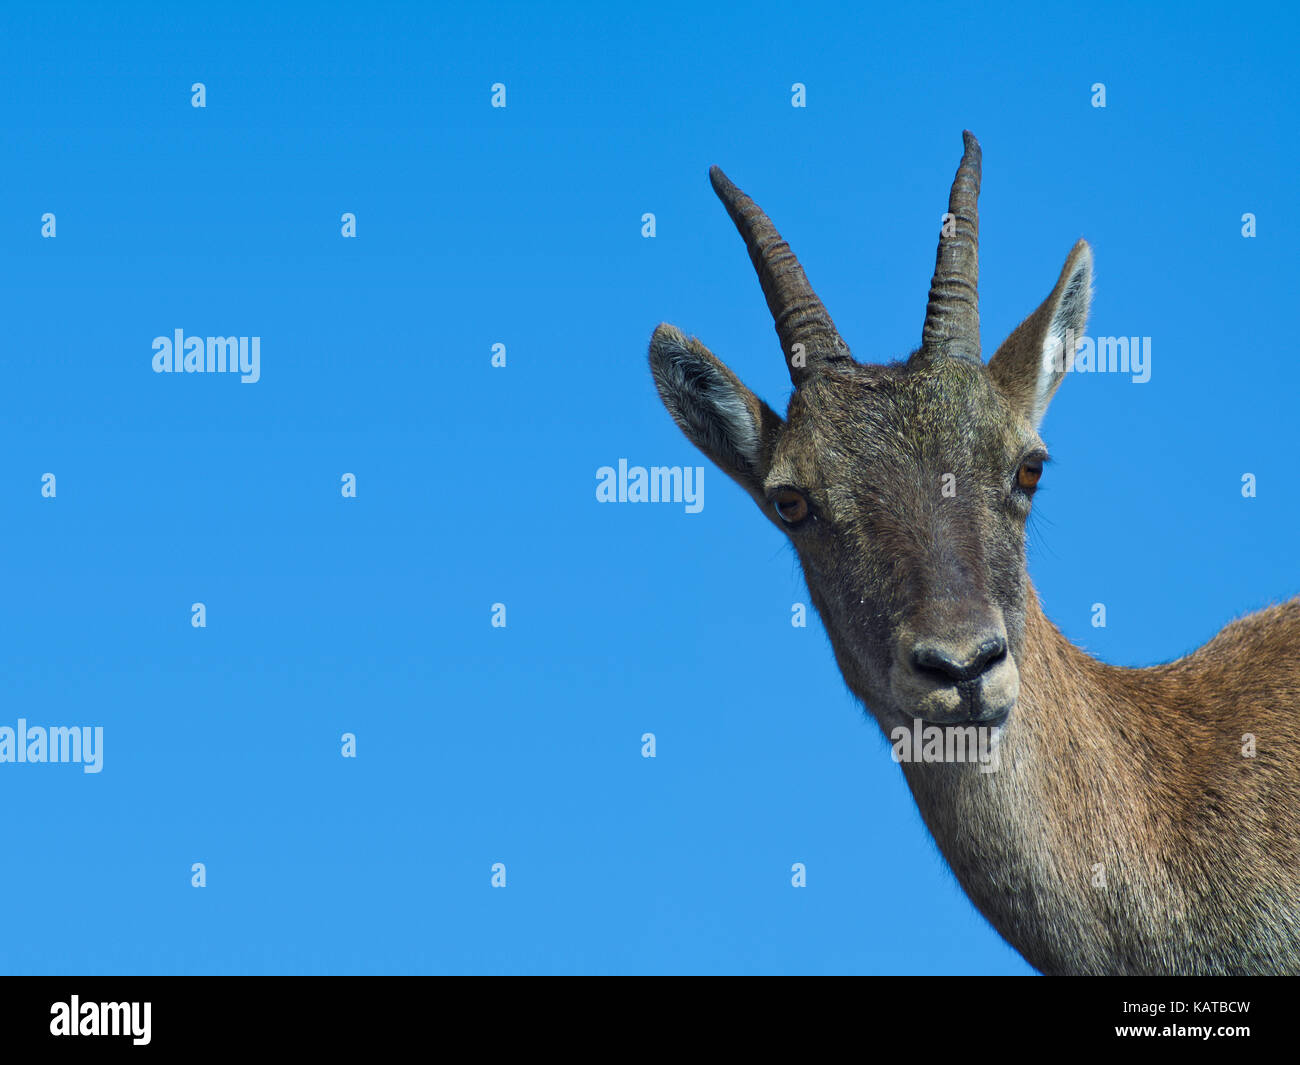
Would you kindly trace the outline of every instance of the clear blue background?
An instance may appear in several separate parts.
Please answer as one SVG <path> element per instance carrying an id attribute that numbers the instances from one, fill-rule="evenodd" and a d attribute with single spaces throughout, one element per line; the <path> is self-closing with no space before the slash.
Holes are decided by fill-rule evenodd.
<path id="1" fill-rule="evenodd" d="M 879 732 L 844 689 L 819 622 L 793 629 L 790 604 L 807 598 L 792 551 L 739 490 L 709 467 L 704 508 L 597 504 L 594 471 L 605 464 L 704 464 L 659 405 L 644 360 L 649 334 L 664 319 L 698 335 L 781 410 L 790 386 L 745 250 L 705 178 L 716 162 L 773 214 L 859 358 L 888 361 L 918 341 L 938 224 L 966 126 L 983 141 L 982 308 L 986 352 L 1047 294 L 1073 241 L 1086 235 L 1098 259 L 1092 333 L 1153 337 L 1151 383 L 1100 375 L 1067 379 L 1043 428 L 1056 459 L 1036 505 L 1029 565 L 1046 609 L 1070 637 L 1112 663 L 1153 664 L 1193 649 L 1234 616 L 1297 592 L 1295 471 L 1296 23 L 1282 8 L 1038 4 L 873 10 L 780 2 L 720 12 L 692 4 L 490 5 L 474 11 L 374 4 L 226 12 L 195 6 L 6 5 L 0 19 L 0 258 L 5 330 L 0 430 L 5 586 L 0 602 L 0 724 L 103 725 L 106 767 L 0 765 L 0 970 L 8 972 L 1029 972 L 965 900 L 928 837 Z M 262 336 L 262 381 L 151 373 L 151 339 L 174 331 Z M 342 472 L 358 475 L 358 499 L 340 498 Z M 359 758 L 339 757 L 343 732 L 357 733 Z M 190 627 L 191 602 L 207 603 L 208 628 Z M 342 212 L 356 212 L 358 239 L 340 238 Z M 208 887 L 190 887 L 191 863 L 207 863 Z M 789 886 L 793 862 L 807 863 L 808 888 Z M 40 498 L 44 472 L 57 473 L 58 499 Z M 207 84 L 207 109 L 190 107 L 192 82 Z M 488 106 L 495 81 L 507 84 L 508 108 Z M 58 215 L 57 239 L 39 237 L 45 211 Z M 807 109 L 789 106 L 793 82 L 807 84 Z M 657 734 L 658 758 L 639 756 L 644 731 Z M 1258 475 L 1258 499 L 1240 497 L 1245 471 Z M 508 605 L 508 629 L 488 624 L 496 601 Z M 1106 629 L 1088 624 L 1094 601 L 1108 605 Z M 507 863 L 508 888 L 489 886 L 496 861 Z M 1258 239 L 1239 234 L 1246 211 L 1258 215 Z M 1095 81 L 1107 84 L 1108 107 L 1089 106 Z M 507 345 L 507 369 L 488 363 L 495 342 Z"/>

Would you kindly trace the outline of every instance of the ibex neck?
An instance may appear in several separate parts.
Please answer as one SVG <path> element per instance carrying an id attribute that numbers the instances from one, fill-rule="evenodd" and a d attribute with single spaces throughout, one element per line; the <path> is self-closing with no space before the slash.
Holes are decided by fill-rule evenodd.
<path id="1" fill-rule="evenodd" d="M 1300 814 L 1295 805 L 1300 746 L 1296 709 L 1300 691 L 1300 598 L 1235 621 L 1199 650 L 1173 663 L 1144 669 L 1118 668 L 1096 661 L 1069 643 L 1044 615 L 1030 589 L 1024 646 L 1018 658 L 1021 692 L 1003 731 L 996 772 L 983 772 L 976 762 L 904 763 L 905 775 L 927 824 L 969 897 L 997 929 L 1034 967 L 1053 973 L 1300 973 L 1300 881 Z"/>
<path id="2" fill-rule="evenodd" d="M 1113 932 L 1105 904 L 1096 904 L 1108 881 L 1131 875 L 1131 868 L 1117 869 L 1118 858 L 1153 845 L 1156 828 L 1145 816 L 1169 766 L 1154 766 L 1135 749 L 1142 732 L 1144 671 L 1120 669 L 1102 664 L 1071 644 L 1044 615 L 1031 586 L 1028 595 L 1024 649 L 1018 660 L 1021 684 L 1018 702 L 1001 733 L 996 772 L 981 772 L 977 764 L 904 764 L 904 772 L 921 812 L 958 879 L 982 913 L 1036 967 L 1046 971 L 1104 972 L 1113 969 Z M 1163 881 L 1160 869 L 1146 869 L 1143 881 Z"/>

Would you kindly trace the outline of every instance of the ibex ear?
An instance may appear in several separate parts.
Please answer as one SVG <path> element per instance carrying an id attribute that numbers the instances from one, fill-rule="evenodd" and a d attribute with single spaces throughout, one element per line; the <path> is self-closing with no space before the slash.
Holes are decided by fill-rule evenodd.
<path id="1" fill-rule="evenodd" d="M 988 364 L 989 371 L 1000 388 L 1032 426 L 1038 426 L 1054 393 L 1072 364 L 1076 342 L 1084 336 L 1091 298 L 1092 257 L 1089 245 L 1081 239 L 1071 251 L 1054 289 L 1037 310 L 1022 322 L 999 348 Z"/>
<path id="2" fill-rule="evenodd" d="M 672 325 L 661 324 L 652 335 L 649 352 L 650 366 L 658 392 L 669 413 L 688 438 L 724 472 L 735 480 L 763 505 L 763 481 L 783 420 L 738 380 L 736 376 L 696 339 L 688 339 Z"/>

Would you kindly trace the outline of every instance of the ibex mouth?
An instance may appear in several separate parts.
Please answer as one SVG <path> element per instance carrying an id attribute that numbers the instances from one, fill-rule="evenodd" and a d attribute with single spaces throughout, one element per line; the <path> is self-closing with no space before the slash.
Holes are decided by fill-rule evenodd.
<path id="1" fill-rule="evenodd" d="M 910 702 L 903 700 L 895 687 L 895 696 L 902 710 L 907 716 L 929 723 L 950 725 L 982 724 L 997 726 L 1004 723 L 1016 703 L 1014 698 L 1008 701 L 1001 698 L 990 700 L 978 691 L 973 691 L 965 684 L 930 691 Z"/>
<path id="2" fill-rule="evenodd" d="M 904 634 L 898 642 L 890 679 L 895 704 L 908 716 L 937 724 L 1001 724 L 1013 708 L 1019 693 L 1019 673 L 1000 627 L 966 639 L 912 638 Z"/>

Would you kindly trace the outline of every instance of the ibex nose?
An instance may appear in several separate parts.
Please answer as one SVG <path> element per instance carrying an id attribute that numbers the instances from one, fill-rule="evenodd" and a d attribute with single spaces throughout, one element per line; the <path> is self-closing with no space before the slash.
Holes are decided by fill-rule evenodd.
<path id="1" fill-rule="evenodd" d="M 898 633 L 890 684 L 897 708 L 911 717 L 940 724 L 968 721 L 991 722 L 1006 719 L 1019 694 L 1019 672 L 1009 646 L 1000 610 L 967 608 L 964 613 L 954 610 L 945 614 L 936 612 L 921 620 L 925 626 L 919 630 L 906 626 Z"/>
<path id="2" fill-rule="evenodd" d="M 963 647 L 943 641 L 931 639 L 921 640 L 914 645 L 911 656 L 912 665 L 919 673 L 928 673 L 954 683 L 975 680 L 1007 656 L 1007 645 L 1005 636 L 998 634 L 985 634 Z"/>

